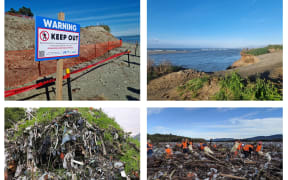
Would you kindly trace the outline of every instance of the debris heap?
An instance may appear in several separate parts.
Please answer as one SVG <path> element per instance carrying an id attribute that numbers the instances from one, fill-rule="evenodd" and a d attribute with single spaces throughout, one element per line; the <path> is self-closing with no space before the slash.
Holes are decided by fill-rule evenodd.
<path id="1" fill-rule="evenodd" d="M 139 149 L 129 141 L 129 134 L 121 130 L 111 127 L 104 129 L 99 128 L 96 124 L 90 123 L 76 110 L 65 111 L 65 114 L 57 117 L 52 121 L 47 121 L 44 123 L 36 123 L 30 126 L 26 127 L 22 134 L 16 137 L 17 127 L 5 131 L 5 155 L 6 159 L 5 170 L 5 179 L 38 179 L 42 180 L 53 179 L 110 179 L 140 179 L 136 170 L 132 172 L 125 172 L 125 162 L 120 161 L 120 157 L 124 156 L 125 150 L 122 146 L 129 144 L 139 153 Z M 110 139 L 104 137 L 108 134 Z"/>
<path id="2" fill-rule="evenodd" d="M 267 152 L 271 157 L 271 159 L 258 155 L 255 153 L 249 158 L 244 158 L 241 154 L 235 157 L 230 152 L 231 148 L 231 144 L 227 143 L 222 144 L 218 144 L 216 148 L 211 148 L 214 153 L 213 155 L 208 154 L 195 148 L 187 154 L 182 153 L 180 149 L 174 148 L 173 156 L 169 158 L 165 156 L 164 145 L 159 143 L 153 150 L 154 152 L 152 157 L 148 158 L 147 167 L 148 180 L 151 179 L 165 179 L 198 180 L 205 179 L 210 180 L 223 179 L 264 180 L 269 179 L 278 180 L 283 179 L 283 164 L 282 143 L 267 143 L 264 145 L 266 154 Z"/>

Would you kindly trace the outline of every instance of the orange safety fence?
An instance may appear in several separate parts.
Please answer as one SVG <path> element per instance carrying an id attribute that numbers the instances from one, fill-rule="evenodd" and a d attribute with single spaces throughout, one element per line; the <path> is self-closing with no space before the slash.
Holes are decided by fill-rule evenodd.
<path id="1" fill-rule="evenodd" d="M 7 88 L 12 87 L 19 86 L 45 76 L 52 74 L 56 72 L 56 65 L 57 65 L 55 60 L 36 62 L 34 59 L 35 52 L 33 48 L 32 50 L 5 51 L 5 87 Z M 102 56 L 109 51 L 115 48 L 122 46 L 122 39 L 117 41 L 112 41 L 94 44 L 82 45 L 80 47 L 80 56 L 78 57 L 66 59 L 64 61 L 64 69 L 72 67 L 76 65 Z"/>

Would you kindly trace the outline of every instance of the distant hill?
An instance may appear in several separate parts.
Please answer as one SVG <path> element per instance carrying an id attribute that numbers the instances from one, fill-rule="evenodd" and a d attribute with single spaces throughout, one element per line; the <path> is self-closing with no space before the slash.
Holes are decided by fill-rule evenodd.
<path id="1" fill-rule="evenodd" d="M 244 141 L 282 141 L 283 139 L 283 135 L 281 134 L 275 134 L 277 135 L 263 136 L 258 136 L 249 138 L 241 139 L 239 140 Z M 212 140 L 215 142 L 229 142 L 237 140 L 238 139 L 230 138 L 217 138 Z"/>
<path id="2" fill-rule="evenodd" d="M 230 138 L 216 138 L 218 139 L 213 139 L 213 142 L 220 142 L 229 141 L 233 141 L 236 139 Z"/>
<path id="3" fill-rule="evenodd" d="M 184 139 L 192 139 L 193 142 L 206 142 L 206 140 L 204 139 L 198 138 L 194 138 L 182 136 L 180 136 L 169 134 L 148 134 L 147 137 L 149 139 L 153 142 L 155 143 L 156 142 L 181 142 L 183 138 Z"/>

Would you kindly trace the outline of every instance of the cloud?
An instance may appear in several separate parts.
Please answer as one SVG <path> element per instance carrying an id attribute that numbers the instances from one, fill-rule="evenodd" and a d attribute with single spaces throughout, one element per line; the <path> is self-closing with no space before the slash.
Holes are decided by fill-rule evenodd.
<path id="1" fill-rule="evenodd" d="M 217 108 L 217 111 L 220 112 L 226 112 L 231 111 L 237 109 L 235 108 Z"/>
<path id="2" fill-rule="evenodd" d="M 166 127 L 162 126 L 155 126 L 154 128 L 153 126 L 150 132 L 152 134 L 158 133 L 161 134 L 169 134 L 173 132 L 172 130 Z"/>
<path id="3" fill-rule="evenodd" d="M 268 118 L 242 119 L 235 120 L 233 121 L 229 120 L 225 121 L 221 124 L 215 124 L 205 125 L 201 124 L 199 125 L 195 124 L 191 127 L 187 126 L 183 127 L 183 129 L 177 129 L 173 128 L 170 129 L 166 127 L 162 126 L 156 126 L 151 129 L 150 133 L 157 133 L 170 134 L 185 136 L 195 138 L 202 138 L 206 139 L 215 138 L 246 138 L 258 136 L 266 136 L 276 134 L 283 134 L 283 119 L 278 117 L 270 117 Z"/>
<path id="4" fill-rule="evenodd" d="M 148 108 L 147 110 L 147 114 L 150 115 L 154 114 L 158 114 L 162 112 L 163 109 L 164 111 L 164 108 Z"/>
<path id="5" fill-rule="evenodd" d="M 125 36 L 134 35 L 138 35 L 139 34 L 139 30 L 138 32 L 137 28 L 133 28 L 129 29 L 120 31 L 112 31 L 111 33 L 115 36 Z"/>
<path id="6" fill-rule="evenodd" d="M 140 112 L 139 108 L 102 108 L 105 113 L 107 113 L 109 117 L 114 117 L 116 122 L 127 132 L 132 132 L 132 135 L 136 135 L 140 133 Z"/>

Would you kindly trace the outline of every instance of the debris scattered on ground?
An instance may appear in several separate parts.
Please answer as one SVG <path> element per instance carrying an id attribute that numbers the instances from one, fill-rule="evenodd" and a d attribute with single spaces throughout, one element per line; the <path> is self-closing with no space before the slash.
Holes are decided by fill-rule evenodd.
<path id="1" fill-rule="evenodd" d="M 99 121 L 102 111 L 93 109 L 85 112 L 85 117 L 89 117 L 90 119 L 85 119 L 81 111 L 75 110 L 66 110 L 64 114 L 55 118 L 51 119 L 53 113 L 43 113 L 32 118 L 35 121 L 18 122 L 14 128 L 7 129 L 5 132 L 5 155 L 6 159 L 5 166 L 5 179 L 38 179 L 42 180 L 53 179 L 93 179 L 139 179 L 139 147 L 131 141 L 130 134 L 125 132 L 121 129 L 113 127 L 112 125 L 107 128 L 101 128 L 95 123 L 91 122 L 92 117 Z M 136 163 L 137 169 L 133 169 L 130 164 L 128 165 L 127 159 Z"/>
<path id="2" fill-rule="evenodd" d="M 165 144 L 161 143 L 154 146 L 153 151 L 153 156 L 148 159 L 147 163 L 148 171 L 147 169 L 148 179 L 165 179 L 198 180 L 203 179 L 207 180 L 226 179 L 237 179 L 250 180 L 254 179 L 261 180 L 270 179 L 277 180 L 283 179 L 283 158 L 282 143 L 276 142 L 264 142 L 263 145 L 264 151 L 259 155 L 255 153 L 249 158 L 244 158 L 244 155 L 240 154 L 237 157 L 230 153 L 233 143 L 226 143 L 217 143 L 217 148 L 210 147 L 214 154 L 208 154 L 203 151 L 200 151 L 197 147 L 195 148 L 187 154 L 182 153 L 181 148 L 175 146 L 173 149 L 173 155 L 170 159 L 165 157 Z"/>

